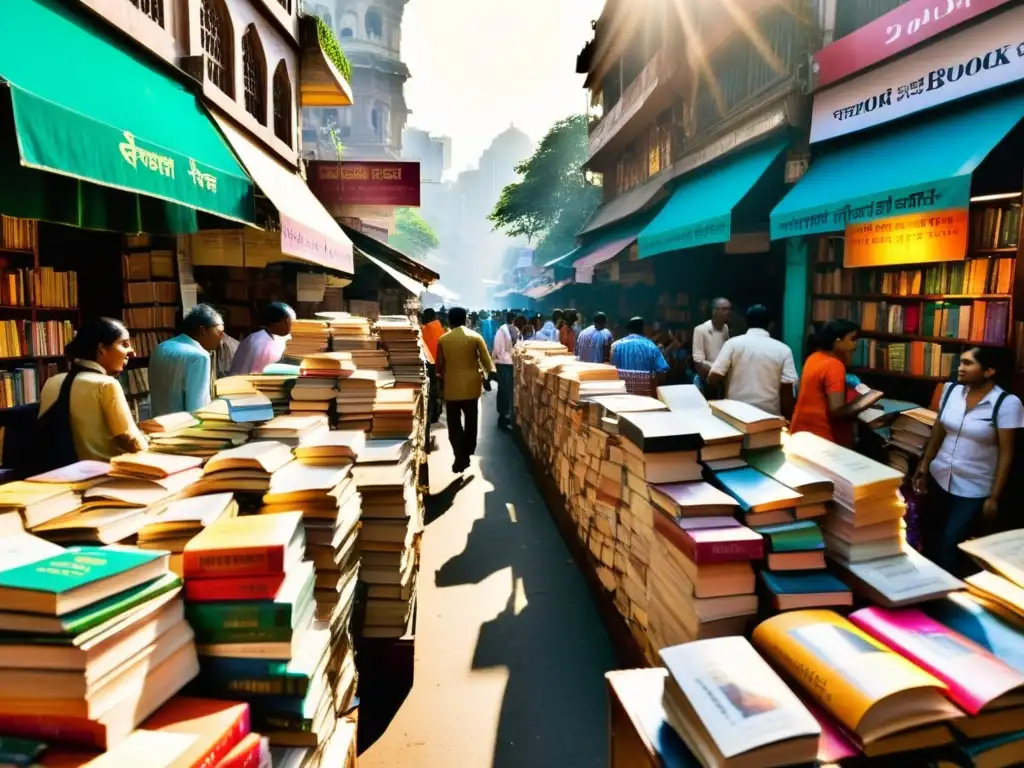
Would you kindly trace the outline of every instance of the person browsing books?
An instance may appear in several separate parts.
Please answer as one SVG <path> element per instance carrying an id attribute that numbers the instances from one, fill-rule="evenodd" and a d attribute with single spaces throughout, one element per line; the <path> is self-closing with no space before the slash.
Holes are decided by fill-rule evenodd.
<path id="1" fill-rule="evenodd" d="M 469 468 L 471 456 L 475 453 L 478 430 L 479 400 L 483 391 L 483 374 L 494 373 L 494 365 L 481 335 L 465 327 L 467 316 L 466 310 L 457 306 L 449 311 L 450 331 L 439 339 L 436 364 L 442 387 L 445 404 L 449 437 L 454 453 L 453 472 L 460 473 Z"/>
<path id="2" fill-rule="evenodd" d="M 224 323 L 220 314 L 208 304 L 199 304 L 185 316 L 182 326 L 183 333 L 159 344 L 151 355 L 149 372 L 151 407 L 151 415 L 155 417 L 177 412 L 192 412 L 210 403 L 212 386 L 210 353 L 217 350 L 224 331 Z"/>
<path id="3" fill-rule="evenodd" d="M 576 342 L 575 353 L 578 359 L 584 362 L 606 364 L 610 359 L 610 354 L 613 337 L 612 333 L 607 327 L 607 315 L 603 312 L 598 312 L 593 316 L 592 324 L 580 333 Z"/>
<path id="4" fill-rule="evenodd" d="M 998 512 L 998 501 L 1007 483 L 1014 457 L 1016 430 L 1024 428 L 1024 409 L 1018 397 L 1004 390 L 994 382 L 1002 364 L 1000 349 L 975 347 L 961 354 L 956 383 L 946 384 L 941 397 L 938 416 L 913 479 L 915 490 L 928 496 L 922 523 L 923 554 L 941 567 L 962 576 L 969 565 L 958 550 L 958 544 L 975 535 L 983 522 L 994 522 Z"/>
<path id="5" fill-rule="evenodd" d="M 296 317 L 294 310 L 288 304 L 281 302 L 272 302 L 263 309 L 260 329 L 250 334 L 242 341 L 234 355 L 231 371 L 232 375 L 262 374 L 266 367 L 280 361 L 284 355 L 287 342 L 290 338 L 292 325 Z"/>
<path id="6" fill-rule="evenodd" d="M 771 315 L 765 305 L 756 305 L 747 310 L 747 332 L 726 341 L 712 368 L 707 383 L 712 386 L 726 382 L 726 398 L 747 403 L 774 415 L 784 415 L 791 412 L 793 401 L 793 386 L 798 378 L 791 349 L 784 343 L 772 338 L 768 329 L 771 323 Z"/>
<path id="7" fill-rule="evenodd" d="M 127 329 L 120 321 L 99 316 L 85 321 L 64 351 L 72 362 L 70 372 L 54 375 L 46 381 L 40 394 L 40 424 L 53 421 L 55 416 L 61 420 L 60 430 L 69 428 L 78 460 L 92 460 L 107 461 L 117 455 L 145 450 L 148 446 L 146 438 L 137 427 L 123 389 L 117 377 L 124 369 L 128 359 L 134 355 Z M 59 415 L 53 408 L 63 409 Z"/>
<path id="8" fill-rule="evenodd" d="M 857 414 L 869 406 L 871 401 L 867 398 L 856 398 L 849 403 L 848 391 L 847 368 L 855 348 L 860 328 L 850 320 L 836 319 L 825 324 L 812 339 L 812 351 L 805 364 L 790 428 L 791 433 L 807 431 L 848 448 L 854 448 L 854 425 Z"/>

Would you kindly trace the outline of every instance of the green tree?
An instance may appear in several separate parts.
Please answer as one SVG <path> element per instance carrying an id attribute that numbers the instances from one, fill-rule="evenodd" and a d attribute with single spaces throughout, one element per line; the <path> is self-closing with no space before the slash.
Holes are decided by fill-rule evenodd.
<path id="1" fill-rule="evenodd" d="M 575 115 L 559 121 L 552 126 L 531 157 L 516 167 L 522 179 L 505 187 L 489 218 L 498 229 L 513 237 L 523 236 L 537 244 L 535 260 L 542 263 L 575 247 L 575 236 L 600 202 L 600 190 L 587 179 L 582 167 L 588 156 L 588 128 L 586 115 Z"/>
<path id="2" fill-rule="evenodd" d="M 416 210 L 409 208 L 399 208 L 396 213 L 396 231 L 388 236 L 388 245 L 415 259 L 421 259 L 440 246 L 440 241 L 433 229 L 420 215 Z"/>

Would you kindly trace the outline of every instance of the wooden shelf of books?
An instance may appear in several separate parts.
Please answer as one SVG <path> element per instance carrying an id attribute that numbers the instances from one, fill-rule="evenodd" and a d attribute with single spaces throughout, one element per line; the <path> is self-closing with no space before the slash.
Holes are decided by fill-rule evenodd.
<path id="1" fill-rule="evenodd" d="M 0 234 L 0 260 L 3 266 L 3 278 L 0 284 L 0 364 L 0 411 L 35 404 L 42 386 L 48 377 L 60 371 L 64 346 L 73 336 L 75 327 L 80 321 L 78 274 L 73 271 L 61 271 L 41 264 L 37 221 L 1 216 L 2 230 Z"/>
<path id="2" fill-rule="evenodd" d="M 821 238 L 811 279 L 811 322 L 818 324 L 842 317 L 858 323 L 862 330 L 852 366 L 860 372 L 913 380 L 939 382 L 951 377 L 960 351 L 971 346 L 1009 347 L 1011 343 L 1016 256 L 1020 239 L 1021 207 L 1019 201 L 1011 203 L 972 207 L 966 260 L 931 264 L 847 269 L 843 267 L 842 238 Z"/>

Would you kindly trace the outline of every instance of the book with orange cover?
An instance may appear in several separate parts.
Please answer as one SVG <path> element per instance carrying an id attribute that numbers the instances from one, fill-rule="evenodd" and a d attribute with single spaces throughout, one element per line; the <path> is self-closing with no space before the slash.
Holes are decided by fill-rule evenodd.
<path id="1" fill-rule="evenodd" d="M 293 564 L 302 560 L 305 550 L 305 537 L 301 511 L 274 515 L 251 516 L 220 519 L 194 537 L 184 548 L 183 565 L 185 578 L 206 578 L 229 577 L 283 573 Z"/>
<path id="2" fill-rule="evenodd" d="M 758 649 L 796 681 L 850 733 L 864 745 L 913 728 L 949 721 L 964 714 L 946 698 L 948 690 L 943 683 L 882 644 L 836 613 L 826 610 L 806 610 L 780 614 L 764 621 L 754 631 L 753 640 Z"/>

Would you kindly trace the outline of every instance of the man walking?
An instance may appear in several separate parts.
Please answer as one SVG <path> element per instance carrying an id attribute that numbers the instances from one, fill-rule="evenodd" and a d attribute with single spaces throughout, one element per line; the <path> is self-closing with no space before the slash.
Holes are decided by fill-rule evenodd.
<path id="1" fill-rule="evenodd" d="M 436 362 L 438 375 L 442 380 L 449 436 L 455 458 L 452 470 L 458 474 L 469 468 L 470 458 L 475 452 L 478 428 L 479 402 L 483 389 L 483 375 L 494 372 L 494 366 L 482 337 L 465 326 L 467 315 L 466 310 L 456 306 L 449 311 L 450 330 L 439 341 Z"/>
<path id="2" fill-rule="evenodd" d="M 712 368 L 708 381 L 711 387 L 725 381 L 727 398 L 747 403 L 775 415 L 791 415 L 794 400 L 793 387 L 798 378 L 791 349 L 786 344 L 771 337 L 769 331 L 772 316 L 764 305 L 755 305 L 747 311 L 747 332 L 743 335 L 732 338 L 725 343 Z"/>
<path id="3" fill-rule="evenodd" d="M 661 351 L 656 344 L 644 335 L 645 324 L 641 317 L 633 317 L 627 325 L 628 335 L 613 344 L 611 348 L 611 362 L 620 371 L 620 377 L 626 381 L 627 389 L 631 394 L 653 396 L 657 386 L 662 382 L 669 367 Z"/>
<path id="4" fill-rule="evenodd" d="M 208 304 L 198 304 L 184 318 L 182 326 L 183 333 L 159 344 L 151 355 L 149 369 L 151 415 L 155 417 L 177 412 L 192 412 L 208 404 L 212 399 L 211 353 L 217 350 L 224 333 L 224 323 L 220 314 Z"/>
<path id="5" fill-rule="evenodd" d="M 512 351 L 520 338 L 520 330 L 516 324 L 515 312 L 507 312 L 506 317 L 506 322 L 496 330 L 492 358 L 497 371 L 498 387 L 497 398 L 498 428 L 508 431 L 511 427 L 514 376 L 513 369 Z"/>
<path id="6" fill-rule="evenodd" d="M 594 363 L 608 363 L 610 359 L 611 349 L 613 338 L 611 331 L 607 329 L 607 318 L 604 312 L 598 312 L 593 317 L 592 324 L 581 332 L 576 343 L 575 354 L 580 361 Z"/>
<path id="7" fill-rule="evenodd" d="M 694 329 L 693 336 L 692 359 L 696 374 L 694 385 L 706 392 L 707 381 L 713 365 L 729 337 L 729 323 L 731 319 L 732 304 L 728 299 L 720 297 L 713 300 L 711 304 L 711 318 Z"/>

